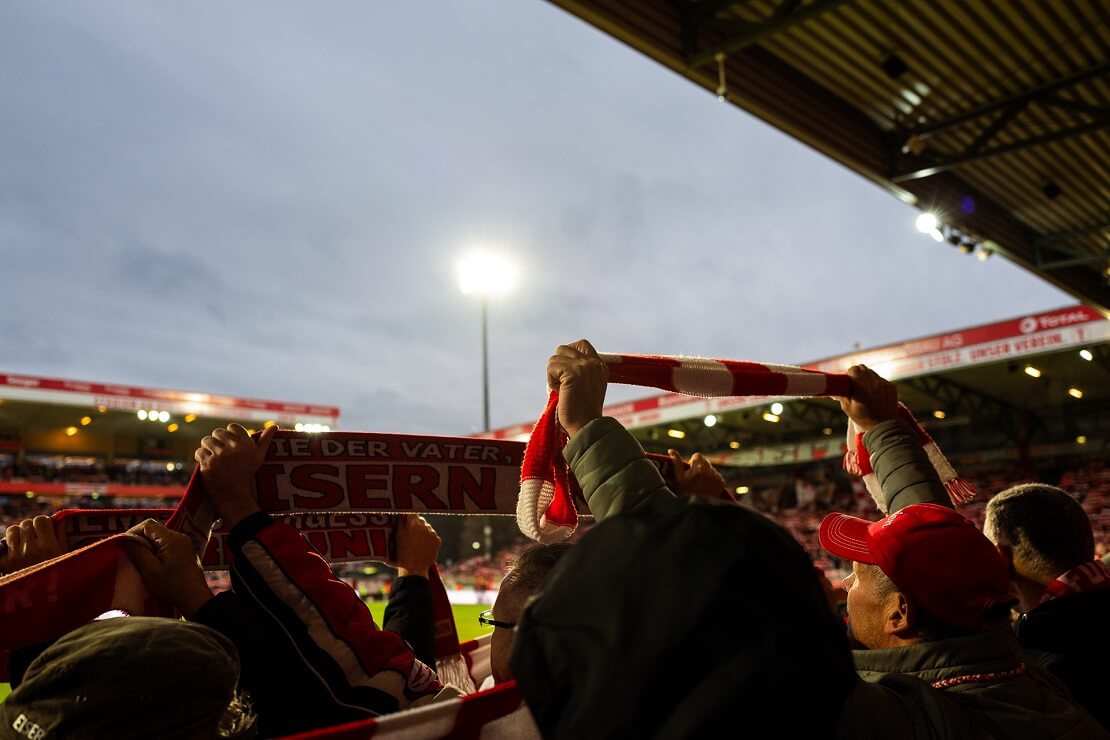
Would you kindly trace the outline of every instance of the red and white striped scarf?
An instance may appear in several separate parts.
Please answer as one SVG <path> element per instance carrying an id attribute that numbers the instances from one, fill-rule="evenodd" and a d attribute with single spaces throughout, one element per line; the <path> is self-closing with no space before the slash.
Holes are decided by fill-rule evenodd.
<path id="1" fill-rule="evenodd" d="M 794 366 L 680 356 L 672 357 L 600 353 L 609 370 L 609 382 L 650 387 L 687 395 L 704 397 L 756 396 L 802 397 L 851 396 L 851 380 L 848 375 L 825 373 Z M 569 536 L 577 527 L 578 514 L 571 491 L 569 469 L 561 453 L 569 437 L 557 421 L 558 391 L 552 391 L 525 450 L 517 508 L 518 525 L 526 536 L 544 543 L 558 542 Z M 956 478 L 954 471 L 932 441 L 908 411 L 903 406 L 899 414 L 914 430 L 949 491 L 973 492 L 970 486 Z M 854 436 L 844 463 L 849 472 L 874 477 L 866 451 Z"/>
<path id="2" fill-rule="evenodd" d="M 1049 584 L 1037 603 L 1042 604 L 1052 600 L 1074 594 L 1101 590 L 1110 588 L 1110 568 L 1101 561 L 1096 559 L 1065 572 Z"/>

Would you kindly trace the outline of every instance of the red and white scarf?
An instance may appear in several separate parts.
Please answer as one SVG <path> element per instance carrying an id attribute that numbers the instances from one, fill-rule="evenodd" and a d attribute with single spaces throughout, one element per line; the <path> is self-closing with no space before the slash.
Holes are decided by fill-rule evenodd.
<path id="1" fill-rule="evenodd" d="M 909 426 L 935 469 L 953 505 L 958 506 L 966 503 L 975 497 L 975 489 L 968 481 L 959 477 L 932 438 L 920 425 L 907 407 L 900 403 L 898 409 L 898 418 Z M 844 468 L 849 474 L 861 476 L 876 505 L 885 516 L 887 512 L 879 481 L 872 467 L 869 454 L 864 444 L 864 432 L 849 418 Z"/>
<path id="2" fill-rule="evenodd" d="M 1110 587 L 1110 568 L 1101 561 L 1096 559 L 1072 569 L 1059 576 L 1047 586 L 1038 603 L 1043 604 L 1047 602 L 1074 594 L 1103 590 Z"/>
<path id="3" fill-rule="evenodd" d="M 756 396 L 802 397 L 851 396 L 851 380 L 848 375 L 818 372 L 795 366 L 678 356 L 672 357 L 600 353 L 609 370 L 609 382 L 650 387 L 687 395 L 704 397 Z M 558 392 L 553 390 L 528 442 L 522 467 L 520 492 L 517 502 L 517 521 L 522 532 L 530 538 L 545 543 L 559 542 L 569 536 L 576 528 L 578 515 L 570 485 L 569 469 L 561 453 L 569 438 L 557 421 Z M 931 439 L 903 406 L 902 417 L 911 425 L 952 496 L 953 489 L 963 495 L 974 490 L 958 479 Z M 844 464 L 850 472 L 874 478 L 866 452 L 859 440 L 853 438 Z"/>

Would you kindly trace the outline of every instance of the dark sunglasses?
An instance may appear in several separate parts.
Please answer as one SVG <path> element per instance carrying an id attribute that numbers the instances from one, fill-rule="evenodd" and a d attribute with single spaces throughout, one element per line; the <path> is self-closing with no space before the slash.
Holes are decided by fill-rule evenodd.
<path id="1" fill-rule="evenodd" d="M 492 618 L 492 610 L 488 610 L 481 612 L 478 616 L 478 622 L 483 625 L 508 629 L 512 629 L 515 628 L 516 624 L 502 621 L 499 621 Z"/>

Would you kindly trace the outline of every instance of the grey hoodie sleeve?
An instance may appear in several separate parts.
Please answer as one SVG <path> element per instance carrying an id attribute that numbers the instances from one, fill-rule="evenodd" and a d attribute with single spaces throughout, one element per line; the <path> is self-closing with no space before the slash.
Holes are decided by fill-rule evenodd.
<path id="1" fill-rule="evenodd" d="M 874 425 L 864 436 L 863 440 L 882 491 L 886 514 L 892 514 L 911 504 L 930 503 L 954 508 L 936 471 L 912 430 L 904 421 L 893 419 Z"/>

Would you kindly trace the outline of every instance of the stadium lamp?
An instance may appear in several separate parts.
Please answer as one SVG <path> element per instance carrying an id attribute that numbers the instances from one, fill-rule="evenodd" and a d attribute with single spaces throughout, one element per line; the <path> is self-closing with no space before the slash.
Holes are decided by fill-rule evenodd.
<path id="1" fill-rule="evenodd" d="M 147 420 L 148 416 L 148 412 L 144 409 L 139 409 L 137 412 L 137 418 L 142 421 Z"/>
<path id="2" fill-rule="evenodd" d="M 670 437 L 676 439 L 681 439 L 685 438 L 686 434 L 684 431 L 677 429 L 668 429 L 667 434 Z"/>
<path id="3" fill-rule="evenodd" d="M 1042 374 L 1041 370 L 1031 365 L 1026 365 L 1023 372 L 1033 378 L 1040 378 Z"/>
<path id="4" fill-rule="evenodd" d="M 1084 394 L 1082 390 L 1076 387 L 1072 387 L 1068 389 L 1068 395 L 1076 399 L 1082 399 Z"/>
<path id="5" fill-rule="evenodd" d="M 740 449 L 741 445 L 739 441 L 734 440 L 729 442 L 729 447 L 734 450 Z"/>
<path id="6" fill-rule="evenodd" d="M 460 290 L 465 295 L 479 295 L 481 300 L 482 358 L 483 399 L 483 431 L 490 430 L 489 411 L 488 348 L 488 300 L 490 296 L 503 295 L 511 291 L 517 282 L 518 272 L 515 264 L 506 258 L 487 252 L 475 252 L 461 259 L 457 265 Z"/>
<path id="7" fill-rule="evenodd" d="M 764 412 L 762 415 L 762 419 L 768 422 L 773 423 L 778 423 L 780 420 L 780 416 L 773 414 L 769 412 Z"/>
<path id="8" fill-rule="evenodd" d="M 1089 362 L 1093 360 L 1093 356 L 1092 352 L 1088 349 L 1085 348 L 1081 350 L 1080 349 L 1079 354 L 1082 359 Z"/>
<path id="9" fill-rule="evenodd" d="M 718 420 L 716 416 L 711 414 L 712 415 L 707 415 L 704 419 L 704 425 L 707 427 L 711 427 L 715 426 Z"/>
<path id="10" fill-rule="evenodd" d="M 928 212 L 924 212 L 915 219 L 915 227 L 919 232 L 929 235 L 938 243 L 944 241 L 944 237 L 939 227 L 939 222 L 935 214 Z"/>
<path id="11" fill-rule="evenodd" d="M 773 415 L 780 416 L 783 412 L 784 408 L 783 404 L 779 402 L 776 402 L 770 405 L 770 410 Z"/>

